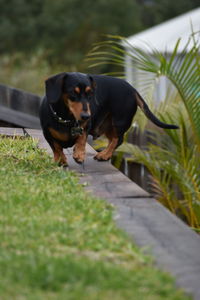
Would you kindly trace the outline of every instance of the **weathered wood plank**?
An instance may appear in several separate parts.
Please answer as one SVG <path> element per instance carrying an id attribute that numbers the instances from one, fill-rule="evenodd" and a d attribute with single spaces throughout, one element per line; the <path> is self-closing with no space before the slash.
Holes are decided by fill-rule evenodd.
<path id="1" fill-rule="evenodd" d="M 15 126 L 19 126 L 26 127 L 40 128 L 39 118 L 26 113 L 14 110 L 0 105 L 0 120 L 9 122 L 10 123 L 15 124 Z"/>
<path id="2" fill-rule="evenodd" d="M 24 136 L 24 134 L 23 129 L 19 128 L 12 128 L 4 127 L 0 127 L 0 135 L 7 136 Z"/>
<path id="3" fill-rule="evenodd" d="M 52 154 L 52 151 L 49 145 L 44 138 L 42 131 L 43 130 L 34 129 L 30 129 L 26 128 L 25 130 L 27 134 L 31 136 L 33 138 L 38 140 L 38 146 L 44 149 L 50 154 Z"/>
<path id="4" fill-rule="evenodd" d="M 40 128 L 39 115 L 39 109 L 41 101 L 41 97 L 37 95 L 18 89 L 8 86 L 0 84 L 0 120 L 4 121 L 24 127 L 33 128 Z"/>

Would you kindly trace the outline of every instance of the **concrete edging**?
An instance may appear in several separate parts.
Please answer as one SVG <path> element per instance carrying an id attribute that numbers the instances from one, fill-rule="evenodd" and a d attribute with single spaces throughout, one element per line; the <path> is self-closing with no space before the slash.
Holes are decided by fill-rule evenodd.
<path id="1" fill-rule="evenodd" d="M 169 272 L 175 277 L 177 285 L 192 295 L 195 300 L 200 300 L 200 257 L 199 253 L 200 245 L 200 237 L 179 219 L 154 199 L 146 192 L 120 172 L 108 162 L 98 162 L 92 159 L 95 153 L 93 148 L 87 145 L 87 156 L 85 164 L 85 169 L 75 163 L 72 157 L 72 150 L 68 149 L 65 151 L 67 155 L 70 169 L 82 174 L 79 179 L 81 183 L 87 182 L 89 185 L 85 188 L 90 191 L 96 196 L 106 199 L 108 202 L 113 204 L 116 209 L 116 215 L 115 219 L 119 227 L 126 231 L 134 240 L 138 246 L 143 247 L 154 256 L 155 260 L 159 267 Z M 43 137 L 41 130 L 26 129 L 27 133 L 34 138 L 38 139 L 38 145 L 52 155 L 52 151 Z M 14 133 L 16 129 L 7 129 L 7 136 L 9 131 Z M 4 133 L 1 127 L 0 134 Z"/>

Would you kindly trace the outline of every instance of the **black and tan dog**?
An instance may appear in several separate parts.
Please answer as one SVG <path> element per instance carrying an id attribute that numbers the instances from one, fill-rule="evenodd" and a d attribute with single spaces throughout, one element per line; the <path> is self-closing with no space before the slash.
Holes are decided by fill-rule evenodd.
<path id="1" fill-rule="evenodd" d="M 73 157 L 77 163 L 83 163 L 85 158 L 85 147 L 88 134 L 92 135 L 95 138 L 104 134 L 108 139 L 108 146 L 102 151 L 97 154 L 94 158 L 100 161 L 110 160 L 114 150 L 123 142 L 124 133 L 129 129 L 138 105 L 145 114 L 153 123 L 162 128 L 175 129 L 179 127 L 175 125 L 166 124 L 157 119 L 149 109 L 146 103 L 135 89 L 128 83 L 121 79 L 100 75 L 90 75 L 74 72 L 76 73 L 61 73 L 51 77 L 46 80 L 46 93 L 40 109 L 40 118 L 43 131 L 45 137 L 52 149 L 54 154 L 54 158 L 60 165 L 67 166 L 67 160 L 62 149 L 74 146 Z"/>

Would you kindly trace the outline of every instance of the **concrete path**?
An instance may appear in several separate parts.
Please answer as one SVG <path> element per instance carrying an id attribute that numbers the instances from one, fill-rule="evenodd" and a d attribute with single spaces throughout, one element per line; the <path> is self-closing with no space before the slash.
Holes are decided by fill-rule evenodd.
<path id="1" fill-rule="evenodd" d="M 174 275 L 177 285 L 183 288 L 186 292 L 191 293 L 194 300 L 200 300 L 200 236 L 194 232 L 180 220 L 155 200 L 149 194 L 134 183 L 121 173 L 108 162 L 98 162 L 93 159 L 95 151 L 87 144 L 87 156 L 84 169 L 73 161 L 71 149 L 66 150 L 70 169 L 82 174 L 80 177 L 80 183 L 88 183 L 86 189 L 91 191 L 95 195 L 105 199 L 116 207 L 116 214 L 115 219 L 118 225 L 130 235 L 139 246 L 144 247 L 147 252 L 153 255 L 158 266 Z M 43 138 L 41 131 L 37 130 L 26 129 L 27 133 L 33 137 L 39 139 L 39 147 L 44 148 L 52 155 L 51 149 Z M 11 134 L 14 129 L 4 129 L 0 129 L 0 134 L 5 130 L 7 130 L 7 135 Z"/>

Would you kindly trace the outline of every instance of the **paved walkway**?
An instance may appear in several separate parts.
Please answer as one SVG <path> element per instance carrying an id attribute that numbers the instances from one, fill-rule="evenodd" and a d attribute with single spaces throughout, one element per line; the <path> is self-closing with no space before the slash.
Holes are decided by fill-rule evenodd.
<path id="1" fill-rule="evenodd" d="M 66 150 L 70 169 L 83 174 L 80 178 L 81 183 L 88 182 L 87 188 L 95 195 L 103 198 L 114 205 L 116 209 L 116 214 L 115 219 L 118 225 L 130 235 L 139 246 L 144 247 L 146 251 L 154 256 L 156 264 L 175 276 L 177 285 L 183 288 L 193 295 L 193 299 L 200 300 L 200 236 L 194 232 L 180 220 L 155 200 L 149 194 L 134 183 L 121 173 L 108 162 L 100 162 L 93 160 L 95 151 L 87 144 L 87 156 L 84 169 L 73 161 L 72 156 L 72 149 Z M 33 137 L 39 139 L 39 146 L 46 149 L 48 153 L 52 154 L 51 150 L 43 137 L 41 131 L 37 130 L 26 129 L 27 133 Z M 7 130 L 7 135 L 15 133 L 18 134 L 23 134 L 23 130 L 5 129 L 0 128 L 0 134 Z"/>

